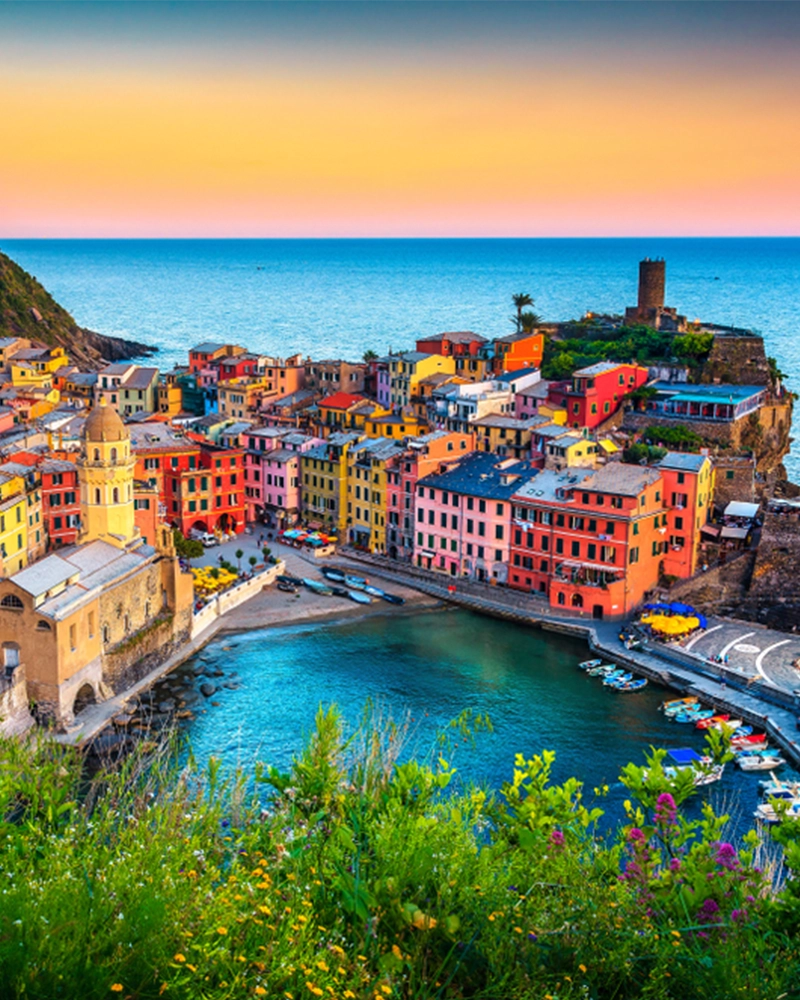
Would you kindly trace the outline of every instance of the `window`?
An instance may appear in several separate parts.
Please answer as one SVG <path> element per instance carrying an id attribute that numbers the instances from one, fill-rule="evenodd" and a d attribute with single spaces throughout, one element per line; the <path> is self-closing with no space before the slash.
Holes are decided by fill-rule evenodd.
<path id="1" fill-rule="evenodd" d="M 504 529 L 503 525 L 495 525 L 495 540 L 502 540 L 504 536 Z"/>
<path id="2" fill-rule="evenodd" d="M 88 630 L 89 638 L 94 638 L 95 629 L 94 624 L 94 612 L 90 611 L 87 616 Z"/>
<path id="3" fill-rule="evenodd" d="M 678 484 L 683 484 L 685 481 L 685 475 L 682 471 L 677 474 L 677 480 Z"/>
<path id="4" fill-rule="evenodd" d="M 571 555 L 574 557 L 580 557 L 580 543 L 577 541 L 572 541 L 571 546 Z"/>
<path id="5" fill-rule="evenodd" d="M 638 535 L 639 533 L 639 524 L 638 522 L 634 522 L 633 527 L 633 535 Z"/>
<path id="6" fill-rule="evenodd" d="M 101 492 L 99 488 L 95 488 L 95 501 L 93 501 L 97 504 L 101 504 Z"/>
<path id="7" fill-rule="evenodd" d="M 76 624 L 71 624 L 69 627 L 69 638 L 71 652 L 76 650 L 77 635 Z"/>
<path id="8" fill-rule="evenodd" d="M 563 592 L 559 592 L 557 595 L 557 602 L 560 606 L 565 604 L 565 596 Z"/>
<path id="9" fill-rule="evenodd" d="M 588 524 L 588 528 L 589 532 L 593 533 L 597 532 L 597 521 L 594 519 L 589 519 Z"/>
<path id="10" fill-rule="evenodd" d="M 549 547 L 549 540 L 548 536 L 544 535 L 541 538 L 541 550 L 547 552 Z"/>
<path id="11" fill-rule="evenodd" d="M 469 496 L 466 498 L 467 502 L 467 509 L 471 512 L 474 508 L 474 501 L 473 497 Z"/>
<path id="12" fill-rule="evenodd" d="M 734 479 L 735 475 L 735 474 L 734 470 L 726 470 L 725 479 L 730 480 Z"/>
<path id="13" fill-rule="evenodd" d="M 638 563 L 639 559 L 639 551 L 638 547 L 635 547 L 630 550 L 629 557 L 629 563 L 632 564 Z"/>
<path id="14" fill-rule="evenodd" d="M 679 516 L 675 516 L 675 522 L 674 526 L 677 531 L 683 529 L 683 518 Z"/>
<path id="15" fill-rule="evenodd" d="M 116 448 L 112 448 L 110 452 L 110 457 L 112 462 L 116 462 L 117 460 L 117 450 Z"/>
<path id="16" fill-rule="evenodd" d="M 115 504 L 119 503 L 119 491 L 118 487 L 113 487 L 112 499 Z"/>
<path id="17" fill-rule="evenodd" d="M 36 628 L 39 631 L 51 631 L 51 626 L 47 621 L 43 620 L 39 620 L 37 623 Z"/>
<path id="18" fill-rule="evenodd" d="M 497 516 L 502 516 L 504 511 L 504 505 L 501 503 L 497 503 L 496 506 L 496 512 Z"/>
<path id="19" fill-rule="evenodd" d="M 555 548 L 556 554 L 563 554 L 563 538 L 559 537 L 555 541 Z"/>
<path id="20" fill-rule="evenodd" d="M 7 610 L 14 610 L 16 611 L 23 610 L 24 606 L 20 598 L 14 594 L 7 594 L 0 601 L 0 608 Z"/>
<path id="21" fill-rule="evenodd" d="M 590 542 L 587 547 L 587 558 L 591 560 L 596 559 L 596 544 Z"/>
<path id="22" fill-rule="evenodd" d="M 478 524 L 478 532 L 479 536 L 484 537 L 486 533 L 485 528 L 485 523 L 481 521 Z"/>
<path id="23" fill-rule="evenodd" d="M 447 517 L 446 513 L 441 512 L 440 515 L 440 526 L 446 529 L 447 525 Z"/>

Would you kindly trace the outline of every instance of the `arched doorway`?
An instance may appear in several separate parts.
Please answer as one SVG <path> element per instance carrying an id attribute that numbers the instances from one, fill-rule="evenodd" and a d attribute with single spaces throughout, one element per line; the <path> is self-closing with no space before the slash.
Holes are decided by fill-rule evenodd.
<path id="1" fill-rule="evenodd" d="M 220 531 L 224 533 L 229 533 L 234 531 L 236 525 L 235 520 L 229 513 L 223 513 L 218 519 L 217 526 Z"/>
<path id="2" fill-rule="evenodd" d="M 202 520 L 198 520 L 193 523 L 191 530 L 196 532 L 203 533 L 207 533 L 208 531 L 207 523 Z"/>
<path id="3" fill-rule="evenodd" d="M 571 603 L 572 607 L 577 608 L 582 608 L 584 604 L 582 595 L 578 593 L 574 593 L 571 599 Z"/>
<path id="4" fill-rule="evenodd" d="M 73 714 L 77 715 L 88 707 L 97 703 L 95 693 L 93 687 L 86 682 L 79 690 L 75 698 L 73 706 Z"/>

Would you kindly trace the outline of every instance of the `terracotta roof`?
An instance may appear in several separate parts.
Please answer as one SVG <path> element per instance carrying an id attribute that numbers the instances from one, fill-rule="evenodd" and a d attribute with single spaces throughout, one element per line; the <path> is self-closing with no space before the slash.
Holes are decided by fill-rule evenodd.
<path id="1" fill-rule="evenodd" d="M 318 406 L 328 408 L 341 409 L 345 410 L 366 398 L 364 396 L 351 394 L 340 391 L 318 402 Z"/>

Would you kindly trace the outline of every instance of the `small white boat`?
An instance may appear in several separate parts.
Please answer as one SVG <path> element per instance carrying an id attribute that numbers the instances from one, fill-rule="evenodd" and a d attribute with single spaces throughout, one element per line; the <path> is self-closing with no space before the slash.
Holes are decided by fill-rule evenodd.
<path id="1" fill-rule="evenodd" d="M 591 659 L 579 663 L 579 669 L 586 670 L 591 668 L 600 666 L 602 663 L 602 659 Z"/>
<path id="2" fill-rule="evenodd" d="M 785 764 L 785 760 L 779 756 L 775 755 L 743 755 L 736 759 L 737 765 L 744 771 L 768 771 L 779 767 Z"/>
<path id="3" fill-rule="evenodd" d="M 694 696 L 679 699 L 675 699 L 663 702 L 661 706 L 662 711 L 667 713 L 672 712 L 687 711 L 691 705 L 698 705 L 698 698 Z"/>
<path id="4" fill-rule="evenodd" d="M 778 813 L 772 803 L 760 803 L 753 814 L 756 819 L 769 824 L 780 823 L 782 818 Z M 800 815 L 800 799 L 794 799 L 789 801 L 785 814 L 785 818 L 790 819 L 797 819 Z"/>
<path id="5" fill-rule="evenodd" d="M 800 798 L 800 782 L 784 780 L 778 779 L 773 773 L 769 779 L 763 779 L 759 781 L 759 787 L 762 795 L 766 798 L 796 799 Z"/>
<path id="6" fill-rule="evenodd" d="M 723 730 L 726 729 L 732 732 L 739 728 L 743 725 L 743 721 L 739 719 L 734 719 L 727 721 L 722 721 L 714 722 L 712 727 L 719 730 Z"/>

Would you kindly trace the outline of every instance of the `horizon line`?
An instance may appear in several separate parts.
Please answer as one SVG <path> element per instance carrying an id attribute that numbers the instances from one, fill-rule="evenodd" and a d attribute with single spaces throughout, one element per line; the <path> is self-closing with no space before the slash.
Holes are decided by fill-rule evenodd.
<path id="1" fill-rule="evenodd" d="M 247 242 L 270 241 L 373 241 L 429 241 L 446 240 L 453 241 L 494 240 L 498 241 L 575 240 L 643 240 L 647 239 L 670 240 L 741 240 L 778 239 L 793 240 L 800 239 L 800 234 L 717 234 L 663 235 L 655 233 L 627 235 L 544 235 L 530 236 L 508 235 L 470 235 L 376 236 L 372 235 L 354 236 L 266 236 L 205 235 L 201 236 L 103 236 L 95 235 L 67 236 L 10 236 L 0 235 L 0 242 L 14 242 L 33 241 L 42 242 L 67 240 L 74 241 L 122 241 L 133 242 L 174 241 L 188 242 L 213 240 Z"/>

